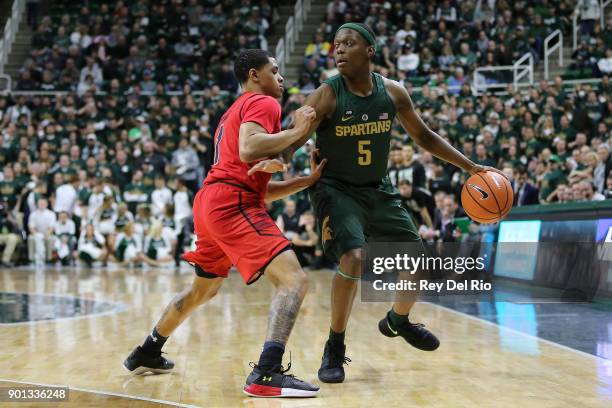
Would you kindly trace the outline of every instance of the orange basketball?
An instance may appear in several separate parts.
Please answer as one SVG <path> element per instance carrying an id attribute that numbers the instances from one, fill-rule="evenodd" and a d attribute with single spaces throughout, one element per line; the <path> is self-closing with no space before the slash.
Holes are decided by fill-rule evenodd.
<path id="1" fill-rule="evenodd" d="M 489 171 L 472 175 L 463 186 L 461 196 L 462 205 L 466 213 L 471 219 L 480 223 L 487 224 L 497 222 L 503 218 L 510 212 L 513 202 L 513 191 L 510 182 L 503 176 L 495 172 Z"/>

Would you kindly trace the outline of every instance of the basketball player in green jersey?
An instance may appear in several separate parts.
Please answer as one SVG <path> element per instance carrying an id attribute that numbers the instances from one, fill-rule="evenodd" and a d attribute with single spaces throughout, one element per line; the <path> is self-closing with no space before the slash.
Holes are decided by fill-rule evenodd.
<path id="1" fill-rule="evenodd" d="M 417 144 L 439 158 L 455 165 L 471 174 L 487 170 L 498 171 L 492 168 L 476 165 L 425 125 L 416 112 L 406 89 L 397 82 L 370 71 L 370 61 L 375 53 L 375 34 L 365 24 L 347 23 L 339 28 L 335 36 L 335 61 L 340 74 L 328 79 L 306 99 L 306 104 L 316 108 L 316 118 L 308 135 L 316 131 L 320 159 L 328 158 L 328 163 L 319 182 L 309 192 L 321 233 L 323 246 L 327 255 L 339 262 L 340 267 L 333 279 L 331 299 L 331 327 L 318 374 L 320 381 L 332 383 L 342 382 L 345 376 L 343 364 L 350 361 L 345 355 L 344 336 L 361 273 L 362 249 L 367 242 L 420 242 L 420 237 L 407 211 L 399 205 L 399 198 L 386 174 L 392 124 L 396 117 Z M 421 324 L 410 322 L 408 315 L 415 301 L 397 301 L 379 323 L 379 330 L 387 337 L 401 336 L 413 346 L 421 350 L 432 351 L 438 348 L 439 340 Z M 291 147 L 296 150 L 307 140 L 307 136 Z"/>

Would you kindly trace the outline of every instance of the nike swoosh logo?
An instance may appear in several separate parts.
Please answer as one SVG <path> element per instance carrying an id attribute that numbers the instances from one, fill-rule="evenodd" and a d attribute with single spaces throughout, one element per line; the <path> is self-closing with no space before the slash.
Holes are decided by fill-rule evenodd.
<path id="1" fill-rule="evenodd" d="M 484 200 L 488 198 L 489 196 L 489 194 L 484 190 L 480 187 L 476 185 L 472 184 L 468 185 L 477 191 L 482 195 L 481 199 Z"/>
<path id="2" fill-rule="evenodd" d="M 394 335 L 398 335 L 398 332 L 392 329 L 387 319 L 387 325 L 389 329 Z"/>
<path id="3" fill-rule="evenodd" d="M 352 119 L 353 117 L 354 116 L 346 117 L 343 116 L 341 119 L 342 122 L 344 122 Z"/>

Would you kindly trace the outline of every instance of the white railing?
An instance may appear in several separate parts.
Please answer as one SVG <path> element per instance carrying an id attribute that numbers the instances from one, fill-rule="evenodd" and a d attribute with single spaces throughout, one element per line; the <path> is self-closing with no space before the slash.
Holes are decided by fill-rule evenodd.
<path id="1" fill-rule="evenodd" d="M 601 0 L 600 5 L 600 23 L 602 31 L 605 29 L 605 11 L 606 7 L 612 3 L 612 0 Z"/>
<path id="2" fill-rule="evenodd" d="M 279 42 L 277 44 L 275 51 L 275 55 L 279 69 L 281 75 L 284 74 L 286 55 L 285 57 L 285 50 L 284 39 L 280 38 Z"/>
<path id="3" fill-rule="evenodd" d="M 524 55 L 512 65 L 502 66 L 492 66 L 480 67 L 475 69 L 473 75 L 472 87 L 476 93 L 485 92 L 490 89 L 505 89 L 508 85 L 512 84 L 515 90 L 522 86 L 533 85 L 534 81 L 534 62 L 533 55 L 529 52 Z M 512 72 L 512 83 L 504 81 L 496 81 L 492 83 L 487 83 L 485 72 L 497 72 Z M 519 82 L 526 76 L 528 79 L 528 83 L 524 84 Z"/>
<path id="4" fill-rule="evenodd" d="M 292 52 L 294 51 L 295 43 L 295 26 L 293 17 L 289 17 L 289 18 L 285 26 L 285 37 L 284 35 L 286 50 L 286 57 Z"/>
<path id="5" fill-rule="evenodd" d="M 544 79 L 547 80 L 549 79 L 549 58 L 554 52 L 558 50 L 559 54 L 558 59 L 558 66 L 561 67 L 563 66 L 563 35 L 561 30 L 557 29 L 546 38 L 544 42 Z M 550 42 L 559 37 L 555 45 L 549 46 Z"/>
<path id="6" fill-rule="evenodd" d="M 577 43 L 579 27 L 578 24 L 578 19 L 580 15 L 580 10 L 578 6 L 577 5 L 574 11 L 572 19 L 572 50 L 575 50 L 577 47 Z"/>
<path id="7" fill-rule="evenodd" d="M 295 50 L 295 42 L 298 40 L 303 29 L 304 22 L 311 7 L 311 0 L 299 0 L 295 3 L 294 10 L 294 14 L 288 20 L 285 26 L 285 32 L 283 37 L 278 42 L 276 46 L 275 53 L 281 74 L 286 66 L 289 61 L 291 53 Z"/>
<path id="8" fill-rule="evenodd" d="M 0 74 L 4 74 L 4 66 L 8 61 L 8 57 L 11 51 L 12 46 L 19 28 L 20 21 L 25 8 L 25 0 L 14 0 L 11 11 L 11 16 L 7 19 L 2 37 L 0 40 Z"/>
<path id="9" fill-rule="evenodd" d="M 4 74 L 0 74 L 0 94 L 7 94 L 11 92 L 12 86 L 12 78 L 8 75 Z"/>
<path id="10" fill-rule="evenodd" d="M 487 79 L 484 73 L 489 72 L 497 72 L 510 71 L 514 72 L 514 65 L 507 65 L 505 66 L 491 66 L 479 67 L 475 69 L 473 73 L 472 86 L 477 94 L 481 92 L 485 92 L 491 89 L 505 89 L 510 83 L 503 81 L 498 81 L 491 83 L 487 83 Z"/>
<path id="11" fill-rule="evenodd" d="M 513 83 L 514 89 L 518 89 L 519 82 L 523 77 L 528 76 L 530 86 L 534 83 L 534 59 L 532 54 L 529 52 L 526 54 L 513 64 L 514 70 L 513 77 Z"/>

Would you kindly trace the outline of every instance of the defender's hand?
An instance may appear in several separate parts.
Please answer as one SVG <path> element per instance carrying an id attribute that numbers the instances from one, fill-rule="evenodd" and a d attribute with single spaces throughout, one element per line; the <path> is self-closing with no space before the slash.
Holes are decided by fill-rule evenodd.
<path id="1" fill-rule="evenodd" d="M 274 173 L 279 172 L 283 172 L 287 169 L 287 165 L 280 160 L 276 159 L 267 159 L 259 162 L 249 169 L 250 170 L 246 173 L 250 176 L 257 172 Z"/>
<path id="2" fill-rule="evenodd" d="M 315 184 L 320 178 L 322 174 L 324 168 L 327 162 L 327 159 L 323 159 L 320 163 L 317 164 L 318 154 L 319 153 L 318 149 L 311 150 L 310 159 L 310 164 L 311 174 L 308 176 L 310 180 L 310 185 Z"/>

